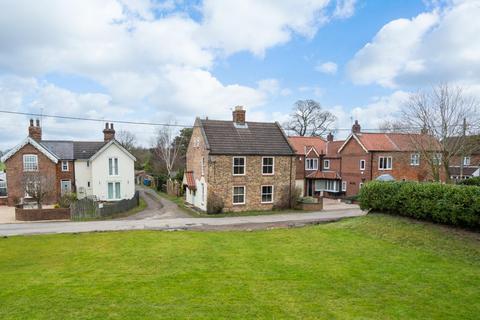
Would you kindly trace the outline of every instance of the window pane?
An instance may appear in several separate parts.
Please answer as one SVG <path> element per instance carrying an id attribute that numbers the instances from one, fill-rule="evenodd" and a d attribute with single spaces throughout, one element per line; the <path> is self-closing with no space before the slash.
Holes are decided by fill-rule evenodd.
<path id="1" fill-rule="evenodd" d="M 120 191 L 120 183 L 118 182 L 116 183 L 115 184 L 115 191 L 116 199 L 120 199 L 121 198 Z"/>
<path id="2" fill-rule="evenodd" d="M 113 199 L 113 183 L 108 183 L 108 199 Z"/>
<path id="3" fill-rule="evenodd" d="M 116 176 L 117 174 L 118 176 L 118 158 L 114 158 L 114 164 L 115 172 L 114 170 Z"/>
<path id="4" fill-rule="evenodd" d="M 113 165 L 112 160 L 114 159 L 109 158 L 109 175 L 113 175 Z"/>

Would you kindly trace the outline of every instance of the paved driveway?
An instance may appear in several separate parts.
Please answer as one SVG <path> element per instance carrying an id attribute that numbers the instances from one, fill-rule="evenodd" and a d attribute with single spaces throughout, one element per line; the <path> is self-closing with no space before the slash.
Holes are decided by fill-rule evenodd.
<path id="1" fill-rule="evenodd" d="M 15 218 L 15 208 L 13 207 L 4 206 L 0 206 L 0 224 L 3 223 L 13 223 L 16 221 Z"/>

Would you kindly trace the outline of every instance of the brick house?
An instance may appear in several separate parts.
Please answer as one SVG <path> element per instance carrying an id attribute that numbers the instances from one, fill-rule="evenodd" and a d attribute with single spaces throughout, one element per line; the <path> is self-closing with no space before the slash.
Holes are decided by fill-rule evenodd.
<path id="1" fill-rule="evenodd" d="M 469 144 L 468 151 L 463 156 L 454 157 L 451 159 L 449 168 L 450 178 L 455 181 L 476 177 L 480 176 L 480 136 L 476 135 L 471 136 L 466 136 L 467 144 Z M 450 138 L 454 144 L 457 138 Z"/>
<path id="2" fill-rule="evenodd" d="M 76 192 L 79 198 L 87 196 L 95 196 L 101 200 L 119 200 L 133 197 L 134 185 L 133 167 L 135 158 L 115 140 L 115 131 L 112 124 L 103 130 L 104 136 L 104 141 L 68 141 L 42 140 L 42 130 L 39 120 L 31 120 L 28 129 L 28 137 L 1 158 L 6 166 L 6 178 L 8 186 L 8 193 L 7 204 L 11 206 L 29 199 L 24 186 L 23 179 L 25 174 L 31 172 L 43 177 L 44 181 L 52 184 L 49 196 L 44 200 L 45 204 L 57 203 L 62 194 Z"/>
<path id="3" fill-rule="evenodd" d="M 426 181 L 431 180 L 430 172 L 428 164 L 422 158 L 413 146 L 412 139 L 420 138 L 421 133 L 417 134 L 387 133 L 367 133 L 361 132 L 361 126 L 356 120 L 352 128 L 352 132 L 338 150 L 338 154 L 341 156 L 341 167 L 342 189 L 347 197 L 358 193 L 360 188 L 365 182 L 373 180 Z"/>
<path id="4" fill-rule="evenodd" d="M 327 141 L 319 137 L 307 137 L 293 136 L 288 138 L 295 151 L 296 155 L 296 173 L 295 182 L 296 188 L 300 189 L 303 196 L 317 196 L 321 195 L 331 197 L 337 197 L 342 195 L 341 186 L 341 158 L 337 152 L 343 141 L 334 141 L 332 133 L 327 136 Z"/>
<path id="5" fill-rule="evenodd" d="M 225 211 L 270 210 L 276 207 L 288 206 L 295 182 L 295 154 L 284 133 L 278 123 L 246 122 L 246 111 L 238 105 L 233 112 L 233 121 L 210 120 L 197 118 L 195 122 L 191 139 L 187 150 L 186 167 L 183 183 L 186 187 L 186 201 L 197 208 L 204 211 L 215 206 L 220 206 Z"/>

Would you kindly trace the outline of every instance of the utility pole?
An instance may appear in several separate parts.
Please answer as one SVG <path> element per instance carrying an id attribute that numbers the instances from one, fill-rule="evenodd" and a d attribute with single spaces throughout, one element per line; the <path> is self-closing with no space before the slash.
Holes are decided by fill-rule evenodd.
<path id="1" fill-rule="evenodd" d="M 463 120 L 462 137 L 462 147 L 461 151 L 460 168 L 460 180 L 464 180 L 463 179 L 464 166 L 465 152 L 466 136 L 467 124 L 465 116 Z"/>

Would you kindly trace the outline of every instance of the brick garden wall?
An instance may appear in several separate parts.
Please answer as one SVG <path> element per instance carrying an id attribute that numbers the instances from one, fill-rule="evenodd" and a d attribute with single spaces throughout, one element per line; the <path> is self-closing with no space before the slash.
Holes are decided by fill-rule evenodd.
<path id="1" fill-rule="evenodd" d="M 29 221 L 52 220 L 63 220 L 70 219 L 70 209 L 61 208 L 53 209 L 27 209 L 15 208 L 15 216 L 16 220 L 23 221 Z"/>

